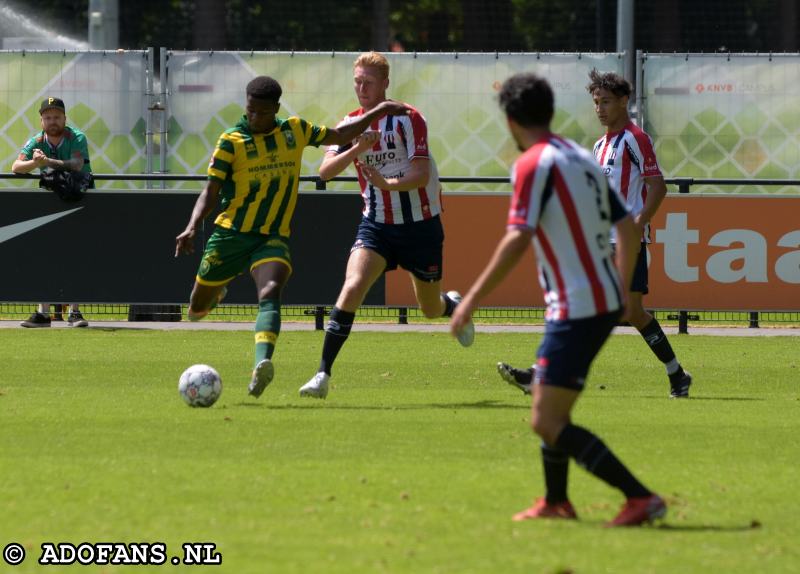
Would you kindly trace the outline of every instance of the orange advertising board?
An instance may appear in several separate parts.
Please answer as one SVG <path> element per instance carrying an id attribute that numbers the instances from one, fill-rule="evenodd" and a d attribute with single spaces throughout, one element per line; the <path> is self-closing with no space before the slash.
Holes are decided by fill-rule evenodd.
<path id="1" fill-rule="evenodd" d="M 668 195 L 654 220 L 651 235 L 649 272 L 651 292 L 645 300 L 648 307 L 678 309 L 763 311 L 800 310 L 800 197 L 713 195 L 687 195 Z"/>
<path id="2" fill-rule="evenodd" d="M 669 194 L 652 222 L 649 267 L 650 293 L 645 300 L 647 308 L 699 310 L 787 311 L 800 309 L 800 197 Z M 487 263 L 504 232 L 509 200 L 508 194 L 479 195 L 445 195 L 443 217 L 445 236 L 443 289 L 466 291 Z M 535 270 L 533 252 L 531 248 L 502 285 L 482 303 L 486 306 L 544 306 Z M 402 273 L 389 273 L 386 278 L 386 304 L 393 306 L 416 306 L 409 275 Z"/>
<path id="3" fill-rule="evenodd" d="M 445 232 L 442 286 L 444 290 L 456 290 L 465 293 L 486 265 L 505 231 L 510 198 L 510 194 L 481 195 L 467 193 L 443 195 L 444 212 L 442 216 Z M 529 248 L 517 266 L 500 286 L 481 303 L 485 306 L 506 306 L 543 307 L 543 297 L 539 286 L 532 247 Z M 390 306 L 417 306 L 409 275 L 403 271 L 386 274 L 386 304 Z"/>

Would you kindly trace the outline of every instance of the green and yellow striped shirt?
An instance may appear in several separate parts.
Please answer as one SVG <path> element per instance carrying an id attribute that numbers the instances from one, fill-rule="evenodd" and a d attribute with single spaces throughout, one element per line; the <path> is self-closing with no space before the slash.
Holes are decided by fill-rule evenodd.
<path id="1" fill-rule="evenodd" d="M 276 118 L 276 128 L 267 134 L 251 134 L 247 119 L 244 115 L 237 125 L 221 134 L 208 167 L 208 178 L 222 182 L 220 194 L 222 211 L 215 220 L 216 225 L 245 233 L 278 234 L 285 237 L 290 236 L 290 224 L 296 204 L 303 150 L 307 146 L 319 146 L 326 136 L 327 127 L 317 126 L 297 117 L 291 117 L 285 120 Z"/>

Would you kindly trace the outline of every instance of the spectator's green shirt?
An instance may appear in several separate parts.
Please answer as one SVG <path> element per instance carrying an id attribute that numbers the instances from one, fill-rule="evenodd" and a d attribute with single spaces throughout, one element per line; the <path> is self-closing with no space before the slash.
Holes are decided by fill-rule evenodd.
<path id="1" fill-rule="evenodd" d="M 66 126 L 63 136 L 59 145 L 55 147 L 51 146 L 47 140 L 44 130 L 30 138 L 20 152 L 18 160 L 32 160 L 34 149 L 41 149 L 50 159 L 69 160 L 78 157 L 82 158 L 84 162 L 82 172 L 87 173 L 91 172 L 87 140 L 84 134 L 76 128 Z"/>

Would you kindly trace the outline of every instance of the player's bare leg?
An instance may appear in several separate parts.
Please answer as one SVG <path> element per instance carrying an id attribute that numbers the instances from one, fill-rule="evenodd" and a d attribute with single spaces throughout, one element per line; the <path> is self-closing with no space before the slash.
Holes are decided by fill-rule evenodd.
<path id="1" fill-rule="evenodd" d="M 461 300 L 461 295 L 455 291 L 450 291 L 442 294 L 441 281 L 432 282 L 422 280 L 411 273 L 412 283 L 420 309 L 426 318 L 436 318 L 444 316 L 451 316 L 453 311 Z M 471 320 L 462 330 L 457 337 L 460 344 L 466 348 L 474 342 L 474 325 Z"/>
<path id="2" fill-rule="evenodd" d="M 197 321 L 205 317 L 209 312 L 215 308 L 224 297 L 227 292 L 226 284 L 214 285 L 208 285 L 195 282 L 190 298 L 189 308 L 187 312 L 187 316 L 190 321 Z"/>
<path id="3" fill-rule="evenodd" d="M 432 282 L 424 281 L 411 274 L 412 283 L 417 301 L 421 311 L 426 318 L 431 319 L 444 316 L 446 311 L 447 306 L 441 288 L 441 281 Z"/>
<path id="4" fill-rule="evenodd" d="M 358 248 L 351 252 L 347 265 L 345 280 L 336 303 L 336 307 L 347 312 L 355 313 L 363 302 L 369 290 L 385 270 L 387 262 L 380 254 L 368 248 Z"/>
<path id="5" fill-rule="evenodd" d="M 379 253 L 367 248 L 359 248 L 352 251 L 348 260 L 345 281 L 326 327 L 321 360 L 318 371 L 299 391 L 301 396 L 305 396 L 324 399 L 327 395 L 332 366 L 341 349 L 349 336 L 354 321 L 355 313 L 363 302 L 369 290 L 385 270 L 387 262 Z"/>

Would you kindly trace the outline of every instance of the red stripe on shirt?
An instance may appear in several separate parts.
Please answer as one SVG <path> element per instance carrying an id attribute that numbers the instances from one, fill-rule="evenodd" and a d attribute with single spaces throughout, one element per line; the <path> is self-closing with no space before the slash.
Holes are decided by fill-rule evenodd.
<path id="1" fill-rule="evenodd" d="M 601 281 L 593 263 L 592 258 L 575 205 L 560 171 L 554 165 L 553 170 L 555 190 L 567 219 L 578 253 L 582 266 L 589 280 L 595 306 L 596 314 L 607 313 L 607 307 Z"/>
<path id="2" fill-rule="evenodd" d="M 382 198 L 383 202 L 383 207 L 385 223 L 389 224 L 393 224 L 394 222 L 391 205 L 391 193 L 389 190 L 381 189 Z"/>
<path id="3" fill-rule="evenodd" d="M 529 227 L 528 220 L 530 205 L 532 197 L 532 189 L 541 155 L 546 146 L 546 142 L 535 144 L 518 159 L 515 166 L 515 183 L 508 216 L 507 226 L 520 225 Z"/>
<path id="4" fill-rule="evenodd" d="M 611 139 L 607 134 L 605 140 L 602 150 L 599 162 L 601 166 L 605 164 L 605 156 L 609 146 L 610 140 Z"/>
<path id="5" fill-rule="evenodd" d="M 409 115 L 409 117 L 413 131 L 414 145 L 413 157 L 429 157 L 429 152 L 427 138 L 427 128 L 424 120 L 421 114 L 415 110 L 413 108 Z"/>
<path id="6" fill-rule="evenodd" d="M 417 190 L 419 195 L 421 212 L 424 220 L 430 219 L 432 217 L 430 207 L 430 202 L 428 197 L 427 192 L 425 187 L 418 187 Z"/>
<path id="7" fill-rule="evenodd" d="M 633 123 L 629 123 L 626 128 L 633 136 L 638 146 L 642 162 L 640 170 L 643 178 L 662 175 L 661 171 L 658 165 L 655 153 L 652 145 L 652 141 L 644 131 Z"/>
<path id="8" fill-rule="evenodd" d="M 559 316 L 554 318 L 556 320 L 564 320 L 568 315 L 568 308 L 569 304 L 566 292 L 564 280 L 557 259 L 550 243 L 541 227 L 536 229 L 536 236 L 545 258 L 549 266 L 552 270 L 555 276 L 556 285 L 558 296 L 558 300 L 562 303 Z"/>

